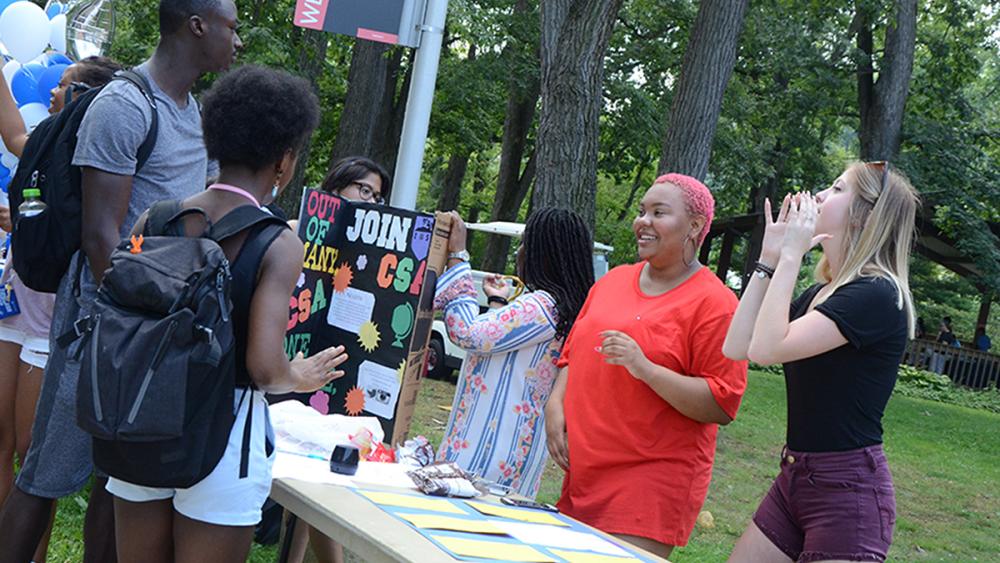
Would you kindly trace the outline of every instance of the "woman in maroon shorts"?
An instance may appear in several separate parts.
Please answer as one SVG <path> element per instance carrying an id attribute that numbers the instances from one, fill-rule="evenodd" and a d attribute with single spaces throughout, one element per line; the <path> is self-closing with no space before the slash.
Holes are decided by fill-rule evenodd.
<path id="1" fill-rule="evenodd" d="M 895 497 L 891 476 L 882 447 L 882 417 L 896 380 L 899 363 L 916 322 L 908 283 L 908 265 L 919 198 L 907 179 L 884 162 L 851 164 L 832 186 L 813 197 L 805 194 L 785 198 L 776 223 L 771 220 L 770 205 L 766 205 L 767 227 L 760 258 L 730 326 L 723 350 L 732 359 L 748 358 L 760 364 L 784 363 L 788 405 L 787 442 L 781 454 L 780 472 L 731 555 L 730 561 L 884 561 L 891 543 L 895 519 Z M 816 270 L 817 284 L 791 300 L 804 254 L 819 242 L 824 252 Z"/>

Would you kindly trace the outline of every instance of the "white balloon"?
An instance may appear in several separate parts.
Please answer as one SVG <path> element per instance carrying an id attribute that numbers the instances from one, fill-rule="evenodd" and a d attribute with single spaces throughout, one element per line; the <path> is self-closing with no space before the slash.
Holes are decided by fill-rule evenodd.
<path id="1" fill-rule="evenodd" d="M 67 19 L 65 14 L 60 13 L 51 19 L 49 23 L 50 29 L 50 36 L 49 43 L 54 50 L 63 54 L 66 49 L 66 29 Z"/>
<path id="2" fill-rule="evenodd" d="M 11 153 L 5 151 L 0 158 L 0 162 L 5 168 L 9 169 L 13 169 L 17 164 L 19 159 Z"/>
<path id="3" fill-rule="evenodd" d="M 12 79 L 14 74 L 22 67 L 21 63 L 14 60 L 10 60 L 3 66 L 2 71 L 3 75 L 6 80 L 8 88 L 9 90 L 11 87 Z"/>
<path id="4" fill-rule="evenodd" d="M 48 109 L 44 104 L 35 102 L 36 103 L 30 103 L 20 107 L 19 110 L 26 127 L 30 132 L 37 124 L 49 116 Z"/>
<path id="5" fill-rule="evenodd" d="M 43 52 L 50 39 L 49 20 L 43 9 L 34 3 L 24 0 L 9 5 L 0 16 L 0 36 L 12 56 L 21 63 L 25 63 L 33 59 Z"/>

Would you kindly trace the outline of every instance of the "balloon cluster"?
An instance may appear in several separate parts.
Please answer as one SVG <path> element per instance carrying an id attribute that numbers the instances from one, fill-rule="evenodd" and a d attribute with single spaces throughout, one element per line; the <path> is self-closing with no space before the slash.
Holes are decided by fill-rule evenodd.
<path id="1" fill-rule="evenodd" d="M 47 117 L 50 103 L 50 91 L 58 85 L 65 70 L 72 62 L 66 55 L 67 19 L 68 5 L 62 2 L 50 1 L 44 10 L 31 1 L 0 0 L 0 53 L 5 61 L 1 69 L 28 130 Z M 0 186 L 5 192 L 16 167 L 18 159 L 0 142 Z"/>

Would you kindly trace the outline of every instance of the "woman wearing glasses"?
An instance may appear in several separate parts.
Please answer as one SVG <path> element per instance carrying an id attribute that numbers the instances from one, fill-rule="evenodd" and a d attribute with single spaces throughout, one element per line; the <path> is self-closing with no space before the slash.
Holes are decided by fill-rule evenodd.
<path id="1" fill-rule="evenodd" d="M 365 157 L 353 156 L 341 159 L 334 163 L 321 185 L 320 189 L 350 201 L 357 201 L 382 205 L 388 202 L 391 187 L 390 178 L 384 168 L 375 162 Z M 321 563 L 340 563 L 344 561 L 343 547 L 338 544 L 318 530 L 302 522 L 295 527 L 295 534 L 291 544 L 288 561 L 295 563 L 300 563 L 304 560 L 307 540 L 317 560 Z M 289 221 L 293 229 L 298 229 L 298 220 Z M 330 414 L 346 414 L 332 409 Z"/>
<path id="2" fill-rule="evenodd" d="M 813 197 L 805 193 L 785 198 L 776 222 L 771 219 L 770 203 L 765 204 L 766 230 L 759 262 L 729 328 L 723 350 L 728 357 L 766 364 L 784 363 L 788 410 L 786 447 L 782 450 L 779 474 L 735 548 L 730 561 L 812 561 L 823 560 L 884 561 L 892 539 L 895 517 L 895 498 L 892 480 L 882 447 L 882 417 L 896 380 L 899 363 L 916 322 L 908 281 L 908 263 L 918 202 L 917 193 L 903 174 L 881 163 L 852 163 L 830 187 Z M 804 255 L 818 242 L 824 253 L 815 271 L 817 283 L 793 300 L 792 295 Z"/>
<path id="3" fill-rule="evenodd" d="M 371 160 L 363 157 L 347 157 L 336 162 L 324 180 L 320 189 L 352 201 L 361 201 L 369 203 L 384 204 L 389 201 L 391 185 L 389 176 L 383 167 Z"/>

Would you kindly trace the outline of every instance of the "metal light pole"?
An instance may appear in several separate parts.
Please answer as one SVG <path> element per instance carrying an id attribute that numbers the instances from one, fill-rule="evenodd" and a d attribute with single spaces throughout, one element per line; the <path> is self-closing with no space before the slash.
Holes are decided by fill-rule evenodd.
<path id="1" fill-rule="evenodd" d="M 402 130 L 392 189 L 391 202 L 392 207 L 411 209 L 415 208 L 434 94 L 448 4 L 448 0 L 428 0 L 423 25 L 419 26 L 421 33 L 420 45 L 417 50 Z"/>

